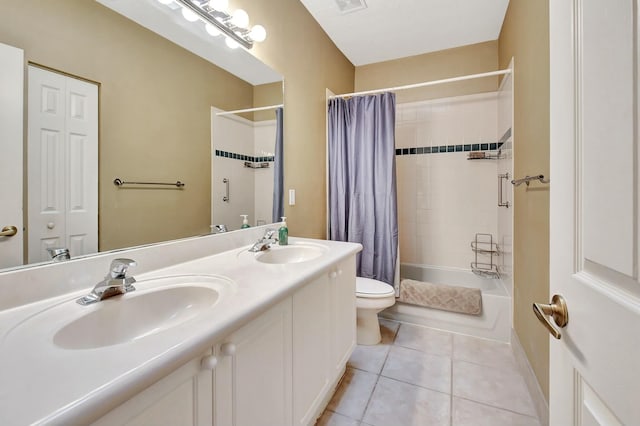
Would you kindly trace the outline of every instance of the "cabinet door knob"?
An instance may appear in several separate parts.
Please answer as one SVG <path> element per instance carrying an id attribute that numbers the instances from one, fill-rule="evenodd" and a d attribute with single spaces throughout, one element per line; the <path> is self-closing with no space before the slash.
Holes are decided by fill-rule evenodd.
<path id="1" fill-rule="evenodd" d="M 225 343 L 220 346 L 220 351 L 223 355 L 227 356 L 231 356 L 235 354 L 236 352 L 236 345 L 232 343 Z"/>
<path id="2" fill-rule="evenodd" d="M 48 222 L 47 224 L 47 228 L 51 230 L 55 228 L 55 223 L 51 222 Z"/>
<path id="3" fill-rule="evenodd" d="M 208 355 L 208 356 L 203 357 L 201 361 L 201 368 L 205 370 L 212 370 L 217 366 L 218 360 L 216 356 L 212 355 Z"/>
<path id="4" fill-rule="evenodd" d="M 337 272 L 339 276 L 341 276 L 343 272 L 342 269 L 338 269 Z"/>
<path id="5" fill-rule="evenodd" d="M 329 277 L 332 279 L 335 279 L 337 277 L 338 273 L 335 271 L 333 271 L 329 273 Z"/>

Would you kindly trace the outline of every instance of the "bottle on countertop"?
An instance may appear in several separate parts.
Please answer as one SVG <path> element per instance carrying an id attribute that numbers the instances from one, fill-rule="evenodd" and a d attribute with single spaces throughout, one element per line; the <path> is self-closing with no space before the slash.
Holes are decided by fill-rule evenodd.
<path id="1" fill-rule="evenodd" d="M 250 226 L 248 220 L 248 215 L 244 214 L 246 215 L 240 215 L 243 219 L 241 227 L 241 229 L 249 228 Z"/>
<path id="2" fill-rule="evenodd" d="M 282 221 L 282 225 L 279 229 L 279 245 L 288 245 L 288 230 L 286 222 L 286 217 L 281 217 Z"/>

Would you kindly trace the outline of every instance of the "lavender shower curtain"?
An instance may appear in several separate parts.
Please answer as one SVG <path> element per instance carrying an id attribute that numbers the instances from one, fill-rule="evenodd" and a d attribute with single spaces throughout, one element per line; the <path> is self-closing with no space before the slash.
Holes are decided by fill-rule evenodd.
<path id="1" fill-rule="evenodd" d="M 272 222 L 274 223 L 279 222 L 284 215 L 284 190 L 283 139 L 283 108 L 281 106 L 275 110 L 276 116 L 276 134 L 274 158 L 274 185 L 273 194 L 272 217 Z"/>
<path id="2" fill-rule="evenodd" d="M 362 243 L 364 249 L 357 257 L 357 275 L 382 281 L 393 286 L 397 259 L 398 237 L 395 156 L 395 93 L 384 93 L 379 95 L 354 97 L 350 99 L 332 99 L 329 103 L 329 176 L 330 240 Z"/>

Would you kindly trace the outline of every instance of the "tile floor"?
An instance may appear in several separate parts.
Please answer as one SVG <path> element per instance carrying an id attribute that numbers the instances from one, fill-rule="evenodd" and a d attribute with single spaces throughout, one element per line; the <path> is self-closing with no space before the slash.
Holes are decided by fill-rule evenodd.
<path id="1" fill-rule="evenodd" d="M 509 345 L 408 324 L 381 320 L 382 342 L 375 346 L 358 346 L 349 361 L 344 379 L 316 426 L 535 426 L 539 426 L 534 407 L 523 379 L 518 371 Z"/>

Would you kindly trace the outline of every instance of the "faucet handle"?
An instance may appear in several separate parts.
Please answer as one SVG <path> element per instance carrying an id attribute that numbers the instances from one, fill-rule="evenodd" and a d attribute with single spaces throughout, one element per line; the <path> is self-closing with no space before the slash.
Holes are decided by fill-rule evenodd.
<path id="1" fill-rule="evenodd" d="M 275 229 L 267 229 L 264 234 L 263 239 L 272 239 L 276 231 Z"/>
<path id="2" fill-rule="evenodd" d="M 137 262 L 131 259 L 125 258 L 116 258 L 111 263 L 109 275 L 112 279 L 121 279 L 126 277 L 126 274 L 129 267 L 137 266 Z"/>
<path id="3" fill-rule="evenodd" d="M 227 228 L 225 224 L 217 224 L 213 226 L 217 231 L 219 233 L 223 233 L 228 232 Z"/>
<path id="4" fill-rule="evenodd" d="M 47 251 L 51 257 L 53 261 L 69 260 L 70 258 L 70 253 L 68 248 L 58 247 L 60 248 L 47 248 Z"/>

